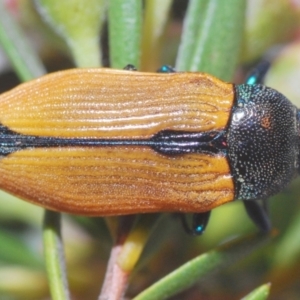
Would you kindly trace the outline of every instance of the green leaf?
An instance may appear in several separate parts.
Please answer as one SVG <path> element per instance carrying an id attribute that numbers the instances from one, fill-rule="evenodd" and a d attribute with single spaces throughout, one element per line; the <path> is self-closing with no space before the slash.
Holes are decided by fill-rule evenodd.
<path id="1" fill-rule="evenodd" d="M 194 284 L 213 272 L 224 268 L 245 257 L 255 250 L 264 245 L 270 238 L 270 236 L 259 234 L 258 235 L 235 240 L 217 248 L 207 253 L 205 253 L 193 259 L 166 276 L 145 290 L 133 299 L 136 300 L 145 300 L 166 299 L 190 287 Z"/>
<path id="2" fill-rule="evenodd" d="M 263 285 L 255 289 L 250 293 L 241 299 L 242 300 L 265 300 L 268 298 L 270 291 L 270 287 L 272 286 L 268 283 Z"/>
<path id="3" fill-rule="evenodd" d="M 46 210 L 45 213 L 43 231 L 44 247 L 46 266 L 51 294 L 53 300 L 61 300 L 70 299 L 70 296 L 68 288 L 68 284 L 66 276 L 66 269 L 64 256 L 64 252 L 62 240 L 60 232 L 60 225 L 61 215 L 56 212 Z"/>
<path id="4" fill-rule="evenodd" d="M 183 24 L 183 31 L 181 37 L 181 41 L 179 47 L 176 63 L 176 70 L 181 71 L 185 71 L 189 70 L 192 58 L 193 53 L 196 45 L 196 37 L 202 25 L 205 13 L 205 9 L 206 7 L 207 1 L 190 0 L 188 6 L 185 18 Z"/>
<path id="5" fill-rule="evenodd" d="M 109 17 L 108 21 L 109 29 L 109 38 L 110 60 L 110 64 L 112 68 L 124 68 L 127 64 L 132 64 L 139 69 L 140 63 L 141 28 L 142 20 L 142 1 L 138 0 L 129 0 L 125 1 L 121 0 L 109 0 Z"/>
<path id="6" fill-rule="evenodd" d="M 183 44 L 176 66 L 178 70 L 183 71 L 182 68 L 186 70 L 206 72 L 228 81 L 232 79 L 236 67 L 239 60 L 242 40 L 244 29 L 244 25 L 246 2 L 245 0 L 230 0 L 226 1 L 220 0 L 211 0 L 206 2 L 206 5 L 191 1 L 189 5 L 197 8 L 189 7 L 185 22 L 185 30 L 183 33 Z M 192 52 L 189 48 L 189 47 L 193 48 Z"/>
<path id="7" fill-rule="evenodd" d="M 87 1 L 75 0 L 66 0 L 62 1 L 58 0 L 35 0 L 36 6 L 41 15 L 43 20 L 49 23 L 54 30 L 56 32 L 64 38 L 72 53 L 75 62 L 78 67 L 97 67 L 101 65 L 100 32 L 104 19 L 104 15 L 106 7 L 104 0 L 91 0 Z"/>

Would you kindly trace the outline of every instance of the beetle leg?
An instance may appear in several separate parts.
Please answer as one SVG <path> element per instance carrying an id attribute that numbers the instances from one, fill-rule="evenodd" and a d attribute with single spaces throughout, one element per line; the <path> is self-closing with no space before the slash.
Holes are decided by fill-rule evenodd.
<path id="1" fill-rule="evenodd" d="M 270 67 L 271 63 L 271 62 L 267 60 L 263 60 L 252 70 L 251 70 L 246 79 L 246 81 L 245 83 L 250 85 L 257 84 L 262 84 L 265 76 Z"/>
<path id="2" fill-rule="evenodd" d="M 188 225 L 186 217 L 186 214 L 181 214 L 181 218 L 182 224 L 184 228 L 187 233 L 195 236 L 202 235 L 205 230 L 208 223 L 211 211 L 207 211 L 209 212 L 199 213 L 197 213 L 193 214 L 192 219 L 192 223 L 191 227 Z"/>
<path id="3" fill-rule="evenodd" d="M 261 231 L 265 232 L 269 232 L 271 229 L 271 223 L 269 218 L 267 204 L 267 200 L 262 200 L 262 204 L 261 204 L 256 201 L 255 201 L 248 200 L 243 202 L 247 213 L 254 223 L 259 227 Z"/>
<path id="4" fill-rule="evenodd" d="M 130 64 L 127 65 L 122 69 L 132 71 L 137 71 L 137 69 L 134 65 Z"/>
<path id="5" fill-rule="evenodd" d="M 170 66 L 166 65 L 164 65 L 156 71 L 159 73 L 174 73 L 176 72 L 174 68 Z"/>

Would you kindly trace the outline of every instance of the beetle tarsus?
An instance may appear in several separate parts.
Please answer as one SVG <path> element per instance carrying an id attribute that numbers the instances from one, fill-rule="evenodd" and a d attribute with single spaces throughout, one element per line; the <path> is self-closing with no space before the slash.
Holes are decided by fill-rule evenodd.
<path id="1" fill-rule="evenodd" d="M 266 233 L 270 231 L 272 227 L 271 224 L 269 217 L 267 205 L 267 200 L 263 200 L 262 204 L 261 204 L 257 201 L 256 201 L 247 200 L 243 202 L 247 213 L 250 218 L 258 227 L 261 231 Z"/>
<path id="2" fill-rule="evenodd" d="M 164 65 L 158 69 L 157 72 L 160 73 L 175 73 L 176 71 L 174 68 L 168 65 Z"/>
<path id="3" fill-rule="evenodd" d="M 130 64 L 126 65 L 123 69 L 125 70 L 132 71 L 137 71 L 137 69 L 134 65 Z"/>
<path id="4" fill-rule="evenodd" d="M 199 213 L 197 213 L 193 214 L 192 219 L 192 223 L 191 227 L 189 226 L 186 218 L 186 214 L 182 214 L 181 217 L 182 224 L 186 232 L 191 235 L 198 236 L 204 233 L 208 223 L 211 211 L 207 211 L 209 212 Z"/>

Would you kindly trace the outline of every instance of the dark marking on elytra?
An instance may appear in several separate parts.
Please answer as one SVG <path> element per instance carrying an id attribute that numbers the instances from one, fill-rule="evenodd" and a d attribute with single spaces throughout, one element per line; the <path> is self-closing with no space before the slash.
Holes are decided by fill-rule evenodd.
<path id="1" fill-rule="evenodd" d="M 149 147 L 159 153 L 166 155 L 178 155 L 192 153 L 203 153 L 213 155 L 226 155 L 227 145 L 225 132 L 221 131 L 221 132 L 212 131 L 208 132 L 190 132 L 170 130 L 165 130 L 161 131 L 147 139 L 109 139 L 87 138 L 65 138 L 41 136 L 29 135 L 20 134 L 11 130 L 5 126 L 0 125 L 0 155 L 5 156 L 24 149 L 44 148 L 65 147 L 105 147 L 132 146 Z"/>

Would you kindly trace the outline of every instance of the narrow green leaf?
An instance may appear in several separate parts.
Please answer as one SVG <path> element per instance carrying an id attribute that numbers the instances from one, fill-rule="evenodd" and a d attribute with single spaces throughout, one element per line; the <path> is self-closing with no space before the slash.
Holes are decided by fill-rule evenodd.
<path id="1" fill-rule="evenodd" d="M 41 76 L 45 73 L 45 69 L 42 63 L 20 28 L 10 14 L 10 13 L 6 7 L 4 1 L 0 1 L 0 41 L 1 45 L 12 64 L 17 74 L 22 81 L 27 81 L 37 77 Z"/>
<path id="2" fill-rule="evenodd" d="M 255 236 L 235 240 L 226 244 L 207 253 L 205 253 L 193 259 L 166 276 L 145 290 L 133 299 L 135 300 L 145 300 L 166 299 L 190 287 L 201 279 L 215 271 L 222 269 L 245 257 L 266 243 L 270 238 L 270 236 L 259 234 Z"/>
<path id="3" fill-rule="evenodd" d="M 189 70 L 193 53 L 196 43 L 196 36 L 198 36 L 200 28 L 201 28 L 204 17 L 205 9 L 207 5 L 208 1 L 190 0 L 188 6 L 185 18 L 183 24 L 183 31 L 181 36 L 181 40 L 178 52 L 176 63 L 176 71 L 185 71 Z"/>
<path id="4" fill-rule="evenodd" d="M 268 298 L 270 291 L 270 287 L 271 287 L 270 283 L 269 283 L 262 285 L 255 289 L 247 295 L 240 300 L 265 300 Z"/>
<path id="5" fill-rule="evenodd" d="M 125 1 L 121 0 L 109 0 L 109 18 L 108 22 L 109 28 L 109 37 L 110 59 L 110 65 L 114 68 L 123 68 L 128 64 L 132 64 L 139 69 L 140 63 L 141 28 L 142 20 L 142 0 L 129 0 Z"/>
<path id="6" fill-rule="evenodd" d="M 75 0 L 66 0 L 62 1 L 58 0 L 35 0 L 36 6 L 43 19 L 51 25 L 55 32 L 62 36 L 68 45 L 72 53 L 75 63 L 79 67 L 97 67 L 101 65 L 100 31 L 104 20 L 104 14 L 106 5 L 104 0 L 91 0 L 87 1 Z"/>
<path id="7" fill-rule="evenodd" d="M 61 215 L 56 212 L 45 210 L 43 232 L 44 248 L 46 264 L 46 267 L 52 300 L 61 300 L 70 299 L 70 296 L 68 288 L 68 284 L 66 276 L 66 269 L 64 255 L 63 244 L 60 231 L 60 227 Z"/>
<path id="8" fill-rule="evenodd" d="M 201 26 L 196 37 L 195 47 L 188 70 L 207 72 L 227 81 L 232 80 L 233 75 L 240 56 L 241 45 L 244 29 L 244 25 L 246 2 L 245 0 L 230 0 L 226 1 L 220 0 L 209 0 L 204 13 L 199 16 L 204 18 L 201 22 Z M 196 22 L 194 26 L 197 26 Z"/>

